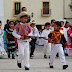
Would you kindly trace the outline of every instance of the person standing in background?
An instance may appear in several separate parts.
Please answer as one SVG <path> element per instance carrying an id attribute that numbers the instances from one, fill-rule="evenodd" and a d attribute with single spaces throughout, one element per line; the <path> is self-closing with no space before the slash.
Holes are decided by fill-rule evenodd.
<path id="1" fill-rule="evenodd" d="M 5 24 L 4 29 L 5 32 L 7 28 L 8 30 L 9 24 L 9 20 L 7 20 L 7 24 Z"/>
<path id="2" fill-rule="evenodd" d="M 51 21 L 51 25 L 50 29 L 53 30 L 54 30 L 54 22 L 57 20 L 53 19 Z"/>
<path id="3" fill-rule="evenodd" d="M 23 11 L 27 12 L 27 8 L 26 7 L 22 7 L 22 13 Z M 29 23 L 31 20 L 30 16 L 28 16 L 28 19 L 26 23 Z"/>
<path id="4" fill-rule="evenodd" d="M 32 36 L 31 39 L 32 39 L 30 43 L 31 47 L 30 56 L 31 59 L 33 59 L 35 49 L 35 45 L 37 38 L 35 37 L 39 37 L 39 33 L 37 27 L 36 29 L 36 24 L 35 20 L 32 20 L 30 23 L 31 27 L 31 31 L 30 36 Z"/>
<path id="5" fill-rule="evenodd" d="M 42 37 L 46 37 L 44 39 L 44 58 L 48 59 L 47 58 L 47 52 L 49 54 L 49 58 L 50 58 L 51 50 L 51 43 L 48 43 L 48 36 L 51 30 L 50 29 L 50 23 L 46 22 L 48 23 L 45 23 L 45 31 L 44 29 L 41 35 Z"/>

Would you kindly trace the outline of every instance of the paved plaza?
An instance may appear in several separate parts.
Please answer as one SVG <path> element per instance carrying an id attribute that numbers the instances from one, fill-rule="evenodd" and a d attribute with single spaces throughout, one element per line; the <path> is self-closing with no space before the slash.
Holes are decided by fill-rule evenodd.
<path id="1" fill-rule="evenodd" d="M 72 72 L 72 55 L 68 55 L 70 56 L 66 57 L 66 61 L 69 66 L 66 70 L 63 70 L 59 59 L 60 58 L 56 58 L 54 64 L 54 69 L 50 69 L 49 66 L 49 59 L 44 59 L 43 56 L 43 46 L 36 46 L 36 49 L 34 59 L 30 59 L 30 64 L 31 66 L 29 71 L 25 71 L 24 68 L 24 62 L 22 63 L 22 67 L 20 70 L 17 66 L 17 56 L 16 59 L 12 60 L 13 59 L 6 59 L 8 58 L 4 59 L 0 59 L 0 72 Z"/>

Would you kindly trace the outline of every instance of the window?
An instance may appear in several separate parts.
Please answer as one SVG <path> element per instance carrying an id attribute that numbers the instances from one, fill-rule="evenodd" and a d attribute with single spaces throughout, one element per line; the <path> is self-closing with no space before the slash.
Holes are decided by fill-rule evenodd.
<path id="1" fill-rule="evenodd" d="M 50 16 L 50 1 L 43 1 L 42 4 L 42 16 Z"/>
<path id="2" fill-rule="evenodd" d="M 19 1 L 15 2 L 14 3 L 14 16 L 17 16 L 21 11 L 21 2 L 17 2 Z"/>

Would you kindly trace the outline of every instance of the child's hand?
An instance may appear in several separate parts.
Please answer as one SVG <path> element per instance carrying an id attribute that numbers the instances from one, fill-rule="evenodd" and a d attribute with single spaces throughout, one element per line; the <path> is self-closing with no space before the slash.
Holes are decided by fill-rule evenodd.
<path id="1" fill-rule="evenodd" d="M 21 36 L 20 39 L 24 39 L 24 36 Z"/>
<path id="2" fill-rule="evenodd" d="M 27 36 L 26 39 L 30 39 L 31 38 Z"/>
<path id="3" fill-rule="evenodd" d="M 40 36 L 39 39 L 41 39 Z"/>
<path id="4" fill-rule="evenodd" d="M 55 41 L 51 39 L 50 41 L 51 43 L 55 43 Z"/>

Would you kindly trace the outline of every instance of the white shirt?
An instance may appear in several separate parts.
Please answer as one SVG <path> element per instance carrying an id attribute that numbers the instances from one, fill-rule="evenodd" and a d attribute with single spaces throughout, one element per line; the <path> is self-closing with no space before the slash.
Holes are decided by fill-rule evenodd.
<path id="1" fill-rule="evenodd" d="M 68 28 L 64 28 L 64 35 L 66 39 L 67 42 L 67 36 L 68 38 L 67 34 L 67 30 L 68 32 L 69 26 Z"/>
<path id="2" fill-rule="evenodd" d="M 40 36 L 39 33 L 38 29 L 36 27 L 32 28 L 34 27 L 31 27 L 31 33 L 27 36 L 35 36 L 39 37 Z"/>
<path id="3" fill-rule="evenodd" d="M 64 34 L 64 36 L 67 42 L 67 30 L 70 28 L 60 27 L 63 28 Z"/>
<path id="4" fill-rule="evenodd" d="M 54 31 L 54 26 L 53 28 L 51 25 L 50 30 Z"/>
<path id="5" fill-rule="evenodd" d="M 50 30 L 45 29 L 45 31 L 44 29 L 41 35 L 42 37 L 46 37 L 46 39 L 48 39 L 48 35 L 51 33 L 49 32 L 53 30 L 48 29 Z"/>

